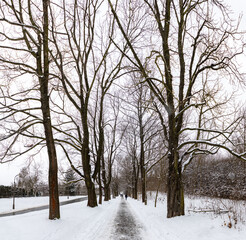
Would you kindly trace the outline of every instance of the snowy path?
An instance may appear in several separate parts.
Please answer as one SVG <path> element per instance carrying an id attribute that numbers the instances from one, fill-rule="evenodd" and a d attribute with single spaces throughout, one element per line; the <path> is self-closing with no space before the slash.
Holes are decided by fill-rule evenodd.
<path id="1" fill-rule="evenodd" d="M 139 230 L 143 227 L 138 223 L 137 223 L 134 217 L 130 211 L 128 207 L 128 204 L 126 200 L 121 200 L 120 206 L 116 217 L 114 221 L 113 232 L 111 239 L 128 240 L 139 240 L 143 239 L 139 236 Z"/>

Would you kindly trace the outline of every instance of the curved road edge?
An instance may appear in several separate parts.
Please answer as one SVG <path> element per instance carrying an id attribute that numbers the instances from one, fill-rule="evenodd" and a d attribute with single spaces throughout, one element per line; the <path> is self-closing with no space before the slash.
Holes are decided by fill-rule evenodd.
<path id="1" fill-rule="evenodd" d="M 36 211 L 44 210 L 49 208 L 49 205 L 44 205 L 42 206 L 29 208 L 27 209 L 19 210 L 11 212 L 5 213 L 0 214 L 0 217 L 5 217 L 10 216 L 23 214 Z M 61 202 L 60 201 L 60 206 L 66 205 L 79 202 L 87 200 L 88 197 L 86 196 L 87 197 L 82 197 L 74 199 Z"/>

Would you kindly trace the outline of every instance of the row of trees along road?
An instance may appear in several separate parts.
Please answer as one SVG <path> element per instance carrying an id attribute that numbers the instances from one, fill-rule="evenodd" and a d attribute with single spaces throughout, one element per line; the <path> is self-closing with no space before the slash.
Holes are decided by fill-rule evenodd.
<path id="1" fill-rule="evenodd" d="M 1 1 L 1 32 L 2 52 L 0 60 L 3 64 L 2 69 L 5 73 L 5 81 L 1 86 L 2 99 L 1 106 L 1 110 L 3 114 L 2 120 L 7 120 L 11 118 L 15 121 L 8 126 L 4 126 L 6 134 L 2 137 L 1 141 L 8 141 L 8 146 L 3 154 L 3 158 L 8 155 L 11 158 L 4 161 L 11 161 L 22 153 L 13 152 L 12 145 L 17 142 L 18 136 L 23 135 L 32 137 L 35 135 L 28 130 L 32 128 L 37 124 L 42 124 L 44 129 L 44 136 L 40 137 L 36 136 L 37 141 L 25 152 L 44 142 L 47 148 L 49 163 L 49 178 L 50 206 L 49 219 L 60 218 L 58 190 L 57 171 L 58 171 L 57 162 L 57 157 L 52 127 L 49 94 L 49 81 L 50 77 L 49 70 L 49 41 L 48 37 L 49 33 L 49 15 L 48 11 L 49 5 L 49 0 L 44 0 L 41 5 L 44 10 L 36 12 L 38 15 L 34 16 L 34 8 L 39 9 L 29 1 L 24 2 L 18 1 Z M 22 75 L 24 82 L 17 87 L 13 80 Z M 36 77 L 35 81 L 27 80 L 29 74 Z M 34 114 L 38 109 L 41 109 L 41 115 Z M 16 130 L 13 125 L 18 125 Z M 25 88 L 21 85 L 27 85 Z M 32 92 L 38 92 L 36 95 Z M 36 104 L 40 104 L 39 108 Z"/>
<path id="2" fill-rule="evenodd" d="M 133 194 L 136 198 L 139 175 L 141 176 L 142 201 L 146 201 L 146 174 L 158 165 L 167 155 L 168 161 L 168 176 L 167 180 L 168 200 L 168 217 L 184 215 L 184 195 L 182 179 L 182 173 L 194 158 L 202 154 L 216 154 L 221 147 L 234 156 L 244 159 L 244 153 L 238 153 L 230 148 L 232 132 L 241 118 L 239 117 L 227 122 L 230 111 L 222 112 L 229 100 L 220 90 L 221 75 L 225 79 L 242 80 L 235 61 L 237 56 L 243 52 L 244 44 L 236 22 L 231 21 L 227 7 L 219 0 L 144 1 L 132 0 L 120 1 L 88 0 L 60 1 L 42 0 L 1 0 L 0 5 L 0 37 L 1 107 L 1 163 L 12 161 L 25 154 L 34 155 L 47 148 L 49 164 L 50 219 L 60 218 L 57 173 L 57 148 L 61 156 L 65 156 L 79 180 L 84 180 L 88 194 L 88 206 L 97 207 L 95 183 L 99 184 L 100 204 L 104 190 L 106 200 L 110 200 L 110 186 L 113 173 L 113 165 L 116 160 L 130 159 L 134 186 Z M 114 175 L 114 192 L 117 192 L 118 176 Z"/>
<path id="3" fill-rule="evenodd" d="M 106 117 L 104 108 L 108 92 L 112 84 L 119 76 L 123 76 L 122 69 L 122 61 L 124 53 L 120 51 L 112 44 L 115 33 L 115 25 L 113 17 L 106 12 L 107 4 L 102 1 L 75 1 L 71 4 L 64 1 L 54 2 L 44 0 L 41 9 L 39 1 L 19 1 L 3 0 L 1 4 L 1 31 L 1 72 L 5 81 L 1 86 L 1 98 L 2 126 L 3 134 L 1 140 L 3 148 L 1 162 L 12 161 L 26 153 L 34 155 L 40 151 L 43 147 L 47 147 L 49 157 L 50 219 L 60 219 L 57 177 L 57 161 L 55 143 L 63 151 L 72 168 L 86 184 L 88 195 L 88 206 L 93 207 L 97 206 L 97 202 L 95 190 L 95 181 L 97 180 L 101 190 L 101 175 L 104 189 L 109 189 L 111 178 L 112 165 L 116 157 L 119 144 L 116 129 L 118 106 L 117 101 L 107 99 L 111 104 L 110 113 Z M 43 134 L 42 125 L 45 129 Z"/>
<path id="4" fill-rule="evenodd" d="M 167 201 L 168 209 L 167 217 L 184 215 L 184 195 L 182 181 L 182 173 L 185 167 L 197 155 L 207 153 L 215 153 L 221 147 L 238 156 L 243 156 L 232 151 L 225 145 L 230 135 L 231 125 L 220 129 L 216 126 L 209 124 L 204 115 L 210 115 L 218 104 L 210 105 L 213 97 L 209 82 L 218 80 L 221 75 L 241 79 L 234 62 L 236 56 L 243 52 L 244 45 L 241 40 L 237 27 L 230 21 L 227 7 L 220 1 L 185 1 L 174 1 L 170 0 L 162 1 L 124 1 L 121 7 L 120 2 L 108 0 L 112 11 L 122 35 L 127 43 L 130 51 L 127 57 L 134 69 L 142 75 L 143 81 L 147 83 L 153 95 L 153 104 L 160 116 L 165 137 L 168 144 L 168 159 L 169 163 L 167 184 L 168 190 L 168 197 Z"/>

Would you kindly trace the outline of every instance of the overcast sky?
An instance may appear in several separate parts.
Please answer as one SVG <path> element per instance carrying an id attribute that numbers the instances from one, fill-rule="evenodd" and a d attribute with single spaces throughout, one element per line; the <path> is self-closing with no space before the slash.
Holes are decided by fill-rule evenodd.
<path id="1" fill-rule="evenodd" d="M 25 166 L 25 162 L 20 160 L 21 161 L 16 160 L 14 163 L 0 164 L 0 185 L 11 185 L 11 183 L 13 183 L 14 178 L 19 172 L 21 168 Z M 246 0 L 225 0 L 223 1 L 231 6 L 231 8 L 235 14 L 235 18 L 241 13 L 244 15 L 246 15 Z M 244 16 L 241 23 L 241 27 L 242 29 L 246 29 L 246 16 Z M 245 58 L 245 67 L 246 65 L 246 56 Z"/>
<path id="2" fill-rule="evenodd" d="M 224 2 L 228 3 L 235 12 L 236 13 L 238 14 L 242 12 L 242 13 L 246 11 L 246 1 L 244 0 L 224 0 Z"/>

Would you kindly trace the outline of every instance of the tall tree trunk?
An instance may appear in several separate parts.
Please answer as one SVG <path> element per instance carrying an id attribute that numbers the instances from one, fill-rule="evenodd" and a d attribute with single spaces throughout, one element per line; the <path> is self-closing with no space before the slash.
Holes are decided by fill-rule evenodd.
<path id="1" fill-rule="evenodd" d="M 142 194 L 142 202 L 146 204 L 147 204 L 147 200 L 146 189 L 146 173 L 145 166 L 141 166 L 141 178 Z"/>
<path id="2" fill-rule="evenodd" d="M 87 179 L 86 182 L 87 191 L 88 197 L 88 201 L 87 206 L 92 207 L 96 207 L 97 205 L 97 200 L 95 190 L 95 186 L 93 182 Z"/>
<path id="3" fill-rule="evenodd" d="M 145 156 L 145 147 L 144 143 L 145 135 L 144 130 L 145 132 L 143 121 L 144 111 L 143 102 L 143 88 L 141 84 L 139 99 L 138 100 L 138 113 L 139 129 L 140 147 L 140 158 L 139 162 L 140 164 L 141 182 L 142 198 L 142 202 L 146 204 L 147 203 L 146 186 L 146 175 Z"/>
<path id="4" fill-rule="evenodd" d="M 94 182 L 92 181 L 91 172 L 90 158 L 89 143 L 89 134 L 87 120 L 87 108 L 85 107 L 83 108 L 82 109 L 81 115 L 83 126 L 83 139 L 81 155 L 82 155 L 82 162 L 85 180 L 86 188 L 87 188 L 88 200 L 87 206 L 92 207 L 96 207 L 97 205 L 97 199 L 96 195 Z M 80 140 L 82 140 L 82 138 L 80 135 Z"/>
<path id="5" fill-rule="evenodd" d="M 109 201 L 111 199 L 111 195 L 110 188 L 109 184 L 106 184 L 104 188 L 104 195 L 105 193 L 104 201 Z"/>
<path id="6" fill-rule="evenodd" d="M 87 188 L 88 200 L 87 206 L 92 207 L 96 207 L 97 205 L 97 200 L 95 190 L 95 186 L 93 180 L 92 182 L 91 171 L 90 161 L 89 148 L 89 143 L 86 136 L 86 133 L 84 133 L 84 139 L 82 149 L 82 158 L 83 168 L 85 180 L 86 188 Z"/>
<path id="7" fill-rule="evenodd" d="M 131 187 L 132 192 L 131 193 L 133 197 L 134 198 L 135 187 L 134 189 L 135 185 L 134 180 L 134 176 L 132 176 L 132 180 L 131 185 L 132 189 Z"/>
<path id="8" fill-rule="evenodd" d="M 173 150 L 174 151 L 171 151 L 168 157 L 169 162 L 168 175 L 167 186 L 168 190 L 167 197 L 167 217 L 170 218 L 172 217 L 184 215 L 184 195 L 182 179 L 181 164 L 178 160 L 179 160 L 178 156 L 178 152 Z"/>
<path id="9" fill-rule="evenodd" d="M 104 201 L 108 201 L 110 200 L 110 196 L 108 194 L 109 188 L 109 184 L 107 182 L 106 171 L 105 160 L 103 155 L 101 159 L 102 161 L 102 178 L 104 189 Z"/>
<path id="10" fill-rule="evenodd" d="M 133 197 L 134 199 L 138 199 L 138 184 L 139 172 L 139 168 L 138 164 L 135 163 L 137 163 L 137 159 L 135 155 L 134 157 L 135 161 L 133 170 L 134 172 L 134 177 L 133 192 Z"/>
<path id="11" fill-rule="evenodd" d="M 103 196 L 102 187 L 101 175 L 101 171 L 99 168 L 98 177 L 99 193 L 99 204 L 102 204 L 102 194 Z"/>
<path id="12" fill-rule="evenodd" d="M 134 192 L 133 198 L 135 199 L 138 199 L 138 179 L 136 177 L 135 181 Z"/>
<path id="13" fill-rule="evenodd" d="M 142 103 L 141 103 L 139 113 L 139 119 L 140 137 L 140 168 L 141 174 L 142 198 L 142 202 L 146 204 L 147 204 L 146 186 L 146 169 L 145 162 L 144 145 L 144 131 L 143 120 L 143 116 Z M 139 100 L 141 101 L 141 99 Z"/>
<path id="14" fill-rule="evenodd" d="M 100 103 L 100 110 L 98 124 L 99 133 L 98 140 L 98 148 L 96 149 L 97 155 L 95 166 L 95 169 L 92 178 L 95 180 L 98 174 L 99 192 L 99 204 L 102 204 L 102 200 L 103 190 L 102 183 L 104 183 L 104 192 L 105 190 L 105 173 L 104 154 L 104 132 L 103 119 L 103 115 L 104 107 L 103 109 L 104 93 L 104 88 L 102 84 L 101 83 L 102 96 L 101 94 Z M 94 137 L 96 138 L 96 132 Z M 103 172 L 101 173 L 101 167 Z M 101 174 L 102 176 L 102 181 L 101 178 Z"/>
<path id="15" fill-rule="evenodd" d="M 51 119 L 50 115 L 49 96 L 48 90 L 49 70 L 48 47 L 48 8 L 49 0 L 43 0 L 43 18 L 44 22 L 43 27 L 44 28 L 43 35 L 43 76 L 39 78 L 40 85 L 41 101 L 41 106 L 43 117 L 43 123 L 45 132 L 46 142 L 48 152 L 49 162 L 49 199 L 50 204 L 49 211 L 49 219 L 59 219 L 60 217 L 59 201 L 58 188 L 58 182 L 57 175 L 58 171 L 56 151 L 55 146 L 52 129 Z M 38 71 L 42 72 L 41 48 L 38 55 L 40 56 L 37 60 L 37 64 L 39 69 Z"/>
<path id="16" fill-rule="evenodd" d="M 132 172 L 133 170 L 132 179 L 132 197 L 135 199 L 137 199 L 138 187 L 138 182 L 139 172 L 139 168 L 137 162 L 136 154 L 134 151 L 134 155 L 132 159 Z"/>
<path id="17" fill-rule="evenodd" d="M 164 28 L 162 25 L 161 16 L 159 11 L 158 2 L 155 0 L 156 17 L 158 20 L 158 26 L 162 39 L 162 47 L 165 64 L 164 69 L 165 67 L 166 90 L 167 98 L 167 104 L 166 108 L 168 113 L 168 127 L 169 131 L 168 142 L 168 152 L 169 150 L 168 159 L 169 161 L 167 187 L 168 189 L 167 208 L 167 217 L 169 218 L 177 216 L 184 215 L 184 195 L 182 181 L 181 163 L 179 161 L 178 147 L 179 137 L 178 132 L 179 132 L 178 128 L 180 128 L 183 122 L 179 119 L 178 123 L 176 122 L 174 100 L 173 80 L 171 70 L 171 65 L 169 43 L 168 44 L 170 26 L 171 18 L 171 0 L 165 0 L 165 15 Z M 181 93 L 182 89 L 180 89 L 180 95 Z"/>
<path id="18" fill-rule="evenodd" d="M 143 152 L 144 150 L 142 145 L 143 145 L 141 142 L 140 158 L 140 163 L 141 179 L 142 201 L 144 203 L 146 203 L 147 199 L 145 198 L 147 198 L 146 193 L 146 172 L 145 165 L 144 156 L 144 152 Z"/>

